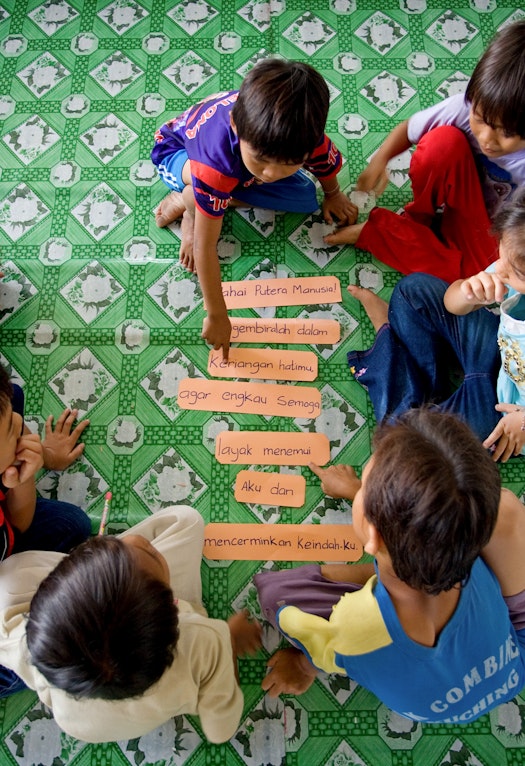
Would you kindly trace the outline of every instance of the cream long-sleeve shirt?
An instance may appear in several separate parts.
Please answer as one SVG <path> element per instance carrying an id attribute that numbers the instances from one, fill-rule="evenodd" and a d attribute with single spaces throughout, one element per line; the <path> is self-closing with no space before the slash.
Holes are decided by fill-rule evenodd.
<path id="1" fill-rule="evenodd" d="M 0 663 L 14 670 L 51 710 L 58 725 L 67 733 L 86 742 L 116 741 L 138 737 L 161 725 L 173 716 L 184 714 L 198 715 L 205 735 L 210 742 L 220 743 L 229 740 L 237 730 L 243 707 L 243 695 L 236 681 L 229 627 L 225 621 L 208 618 L 202 605 L 200 571 L 203 537 L 203 522 L 199 513 L 186 506 L 176 506 L 152 515 L 128 532 L 143 535 L 166 557 L 170 571 L 171 586 L 178 601 L 180 634 L 174 662 L 158 682 L 139 698 L 114 701 L 95 699 L 78 700 L 49 684 L 32 664 L 25 640 L 26 617 L 32 597 L 42 579 L 57 565 L 64 554 L 32 551 L 14 555 L 0 564 Z"/>

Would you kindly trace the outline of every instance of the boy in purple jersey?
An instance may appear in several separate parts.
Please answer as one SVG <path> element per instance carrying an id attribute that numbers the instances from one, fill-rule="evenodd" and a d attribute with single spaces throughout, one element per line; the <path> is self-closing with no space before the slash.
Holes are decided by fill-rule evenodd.
<path id="1" fill-rule="evenodd" d="M 158 130 L 151 156 L 164 183 L 173 191 L 163 200 L 156 213 L 157 226 L 163 227 L 182 217 L 180 260 L 185 267 L 197 273 L 207 309 L 202 336 L 216 349 L 222 348 L 224 357 L 228 356 L 231 326 L 221 288 L 221 277 L 217 249 L 224 213 L 229 206 L 259 207 L 294 212 L 310 213 L 319 208 L 314 184 L 301 169 L 306 167 L 319 181 L 324 193 L 322 208 L 326 222 L 346 225 L 356 222 L 357 209 L 340 189 L 336 177 L 342 165 L 342 156 L 324 132 L 329 106 L 329 92 L 325 81 L 315 69 L 305 63 L 276 59 L 267 59 L 260 62 L 248 73 L 239 90 L 215 95 L 191 108 Z"/>

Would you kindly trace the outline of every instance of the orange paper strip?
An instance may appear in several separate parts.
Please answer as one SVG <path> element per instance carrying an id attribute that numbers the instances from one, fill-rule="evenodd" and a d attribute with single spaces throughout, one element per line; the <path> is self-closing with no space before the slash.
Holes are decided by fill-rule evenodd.
<path id="1" fill-rule="evenodd" d="M 321 394 L 316 388 L 301 386 L 291 386 L 268 383 L 259 383 L 213 380 L 198 378 L 185 378 L 180 381 L 178 392 L 178 405 L 183 409 L 219 412 L 239 412 L 254 414 L 285 416 L 293 418 L 317 418 L 321 410 Z"/>
<path id="2" fill-rule="evenodd" d="M 259 349 L 231 348 L 229 354 L 228 360 L 224 360 L 222 350 L 209 350 L 208 371 L 210 375 L 217 377 L 240 378 L 253 378 L 298 381 L 312 381 L 317 377 L 318 367 L 318 362 L 316 354 L 310 351 L 295 351 L 263 348 Z"/>
<path id="3" fill-rule="evenodd" d="M 330 458 L 330 445 L 328 437 L 324 434 L 316 433 L 229 431 L 224 431 L 218 435 L 215 445 L 215 456 L 218 462 L 225 464 L 294 465 L 306 465 L 312 461 L 320 465 L 326 464 Z"/>
<path id="4" fill-rule="evenodd" d="M 296 507 L 301 507 L 305 501 L 306 482 L 304 476 L 285 474 L 242 470 L 237 475 L 235 484 L 234 497 L 240 502 Z"/>
<path id="5" fill-rule="evenodd" d="M 220 560 L 327 561 L 350 562 L 358 561 L 363 553 L 362 545 L 355 535 L 352 525 L 304 524 L 262 524 L 210 523 L 205 526 L 205 536 L 203 554 L 206 558 Z"/>
<path id="6" fill-rule="evenodd" d="M 258 279 L 222 283 L 222 290 L 227 309 L 238 308 L 246 308 L 274 306 L 303 305 L 326 303 L 342 302 L 340 280 L 334 276 L 315 277 Z"/>
<path id="7" fill-rule="evenodd" d="M 282 343 L 321 344 L 332 345 L 340 341 L 340 324 L 336 320 L 324 319 L 277 318 L 269 319 L 230 317 L 232 328 L 231 341 L 247 343 Z"/>

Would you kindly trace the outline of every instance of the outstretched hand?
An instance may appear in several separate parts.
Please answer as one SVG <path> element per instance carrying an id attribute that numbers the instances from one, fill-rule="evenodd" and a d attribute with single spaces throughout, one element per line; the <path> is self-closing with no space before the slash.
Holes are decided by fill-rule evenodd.
<path id="1" fill-rule="evenodd" d="M 313 463 L 309 463 L 309 467 L 318 477 L 321 481 L 321 487 L 324 493 L 333 498 L 344 498 L 352 501 L 361 486 L 361 481 L 352 467 L 345 464 L 332 465 L 327 468 L 323 468 Z"/>
<path id="2" fill-rule="evenodd" d="M 45 426 L 45 437 L 42 443 L 44 456 L 44 468 L 52 470 L 64 470 L 83 454 L 85 444 L 77 442 L 90 422 L 87 418 L 82 421 L 72 430 L 73 424 L 78 414 L 78 410 L 66 408 L 58 418 L 54 430 L 53 425 L 54 418 L 52 414 L 47 418 Z"/>
<path id="3" fill-rule="evenodd" d="M 494 429 L 484 441 L 483 446 L 488 449 L 492 450 L 492 456 L 494 461 L 506 462 L 510 457 L 519 455 L 525 445 L 525 408 L 510 404 L 500 403 L 495 406 L 495 410 L 506 414 L 499 421 Z"/>
<path id="4" fill-rule="evenodd" d="M 270 658 L 267 664 L 269 671 L 260 684 L 270 697 L 277 697 L 281 694 L 292 694 L 297 695 L 306 692 L 314 682 L 318 671 L 300 650 L 292 647 L 279 650 Z"/>
<path id="5" fill-rule="evenodd" d="M 250 618 L 248 611 L 244 610 L 231 616 L 228 620 L 233 651 L 236 657 L 242 657 L 255 654 L 262 647 L 261 634 L 261 624 L 256 620 Z"/>

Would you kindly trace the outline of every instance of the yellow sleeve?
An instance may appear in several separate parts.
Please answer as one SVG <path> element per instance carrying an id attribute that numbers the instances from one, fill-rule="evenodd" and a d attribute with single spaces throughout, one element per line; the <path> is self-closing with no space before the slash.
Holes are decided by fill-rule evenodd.
<path id="1" fill-rule="evenodd" d="M 280 609 L 277 616 L 279 628 L 292 642 L 298 642 L 316 667 L 329 673 L 345 671 L 336 664 L 336 654 L 354 656 L 370 652 L 388 645 L 392 642 L 373 591 L 378 578 L 374 575 L 361 590 L 345 594 L 334 607 L 329 620 L 305 612 L 293 606 L 285 606 Z"/>

